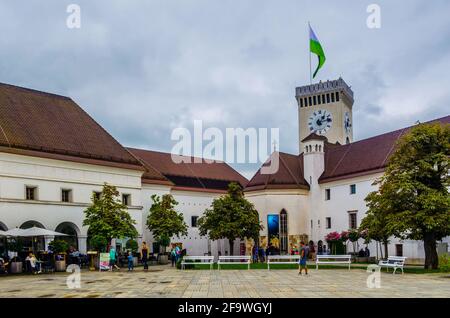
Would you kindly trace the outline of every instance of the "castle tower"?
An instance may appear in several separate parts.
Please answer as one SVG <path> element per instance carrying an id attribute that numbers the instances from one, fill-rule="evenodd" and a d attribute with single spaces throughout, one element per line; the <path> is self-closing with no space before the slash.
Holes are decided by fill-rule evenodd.
<path id="1" fill-rule="evenodd" d="M 352 113 L 352 109 L 354 101 L 353 96 L 353 92 L 343 79 L 339 78 L 338 80 L 323 82 L 296 88 L 296 98 L 298 103 L 300 152 L 303 152 L 304 146 L 301 141 L 312 133 L 327 137 L 328 141 L 332 143 L 336 143 L 345 144 L 353 141 Z"/>

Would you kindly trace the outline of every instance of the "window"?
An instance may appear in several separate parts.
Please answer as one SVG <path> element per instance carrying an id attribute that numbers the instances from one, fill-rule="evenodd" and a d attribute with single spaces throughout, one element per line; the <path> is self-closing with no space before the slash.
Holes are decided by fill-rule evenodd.
<path id="1" fill-rule="evenodd" d="M 318 95 L 317 98 L 319 106 L 321 103 L 321 95 Z"/>
<path id="2" fill-rule="evenodd" d="M 37 200 L 37 187 L 33 186 L 26 186 L 26 200 Z"/>
<path id="3" fill-rule="evenodd" d="M 288 227 L 287 214 L 286 210 L 283 209 L 280 213 L 280 241 L 281 253 L 285 254 L 288 253 Z"/>
<path id="4" fill-rule="evenodd" d="M 354 184 L 350 185 L 350 194 L 356 194 L 356 186 L 357 185 Z"/>
<path id="5" fill-rule="evenodd" d="M 131 204 L 131 195 L 129 194 L 122 194 L 122 203 L 127 206 L 130 206 Z"/>
<path id="6" fill-rule="evenodd" d="M 191 227 L 196 228 L 197 226 L 198 216 L 191 216 Z"/>
<path id="7" fill-rule="evenodd" d="M 317 103 L 316 96 L 313 96 L 313 105 L 316 105 Z"/>
<path id="8" fill-rule="evenodd" d="M 98 200 L 101 198 L 101 192 L 95 191 L 94 190 L 93 195 L 97 201 Z"/>
<path id="9" fill-rule="evenodd" d="M 328 93 L 327 92 L 326 97 L 327 103 L 330 103 L 330 94 Z"/>
<path id="10" fill-rule="evenodd" d="M 308 105 L 307 98 L 304 98 L 304 106 L 307 107 Z"/>
<path id="11" fill-rule="evenodd" d="M 325 189 L 325 200 L 327 201 L 331 199 L 331 189 Z"/>
<path id="12" fill-rule="evenodd" d="M 303 105 L 303 100 L 304 99 L 300 98 L 300 106 L 302 109 Z"/>
<path id="13" fill-rule="evenodd" d="M 338 103 L 340 99 L 339 92 L 336 92 L 336 100 Z"/>
<path id="14" fill-rule="evenodd" d="M 325 94 L 323 94 L 322 97 L 322 104 L 325 104 L 326 103 Z"/>
<path id="15" fill-rule="evenodd" d="M 335 94 L 333 93 L 331 93 L 331 100 L 334 104 L 335 100 Z"/>
<path id="16" fill-rule="evenodd" d="M 312 98 L 310 95 L 308 98 L 308 105 L 311 106 L 312 106 Z"/>
<path id="17" fill-rule="evenodd" d="M 62 189 L 61 192 L 61 201 L 64 202 L 71 202 L 72 200 L 72 194 L 71 196 L 72 192 L 70 189 Z"/>
<path id="18" fill-rule="evenodd" d="M 331 217 L 326 217 L 326 229 L 331 229 Z"/>
<path id="19" fill-rule="evenodd" d="M 355 211 L 351 211 L 353 212 L 349 212 L 349 229 L 356 229 L 357 227 L 357 212 Z"/>

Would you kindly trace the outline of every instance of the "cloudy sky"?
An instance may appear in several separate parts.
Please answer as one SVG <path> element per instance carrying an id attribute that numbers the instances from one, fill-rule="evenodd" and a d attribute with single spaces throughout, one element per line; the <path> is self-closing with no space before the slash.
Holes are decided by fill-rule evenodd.
<path id="1" fill-rule="evenodd" d="M 355 92 L 354 119 L 354 139 L 361 139 L 413 124 L 417 120 L 424 121 L 450 114 L 450 102 L 450 0 L 420 1 L 364 1 L 246 0 L 242 1 L 220 0 L 164 0 L 158 1 L 122 0 L 94 1 L 90 0 L 0 1 L 0 81 L 70 96 L 124 145 L 170 152 L 175 143 L 170 138 L 172 130 L 177 127 L 191 128 L 194 119 L 202 120 L 205 127 L 280 128 L 280 151 L 298 153 L 297 110 L 294 88 L 309 83 L 308 31 L 306 22 L 310 21 L 325 50 L 327 61 L 317 80 L 337 79 L 341 75 Z M 66 27 L 67 7 L 72 2 L 81 7 L 81 29 L 70 29 Z M 369 29 L 366 24 L 368 4 L 377 3 L 381 9 L 381 29 Z M 233 164 L 235 168 L 249 178 L 257 169 L 258 164 Z"/>

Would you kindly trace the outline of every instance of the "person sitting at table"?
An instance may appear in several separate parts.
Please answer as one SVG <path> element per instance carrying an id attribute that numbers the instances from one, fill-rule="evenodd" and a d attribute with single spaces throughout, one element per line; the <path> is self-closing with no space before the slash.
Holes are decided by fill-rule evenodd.
<path id="1" fill-rule="evenodd" d="M 30 252 L 25 261 L 28 263 L 30 272 L 34 274 L 41 273 L 40 269 L 40 265 L 34 254 Z"/>

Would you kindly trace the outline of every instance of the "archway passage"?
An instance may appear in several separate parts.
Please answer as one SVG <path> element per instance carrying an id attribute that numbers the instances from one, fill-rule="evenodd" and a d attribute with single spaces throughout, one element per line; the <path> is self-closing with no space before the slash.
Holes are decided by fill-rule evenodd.
<path id="1" fill-rule="evenodd" d="M 43 237 L 27 237 L 22 239 L 24 250 L 29 251 L 41 251 L 45 250 L 45 238 Z M 45 229 L 45 227 L 39 222 L 32 220 L 23 223 L 20 227 L 22 229 L 28 229 L 34 227 L 42 228 Z"/>
<path id="2" fill-rule="evenodd" d="M 2 255 L 6 254 L 7 250 L 6 251 L 7 245 L 7 238 L 5 237 L 0 237 L 0 257 L 2 257 Z M 0 221 L 0 230 L 5 231 L 9 230 L 8 229 L 6 225 L 4 223 Z"/>
<path id="3" fill-rule="evenodd" d="M 69 249 L 71 247 L 77 250 L 78 250 L 79 246 L 78 245 L 78 235 L 79 231 L 78 227 L 74 224 L 70 222 L 63 222 L 58 225 L 54 231 L 58 232 L 68 235 L 66 236 L 56 236 L 55 239 L 62 240 L 66 241 L 69 245 Z"/>

